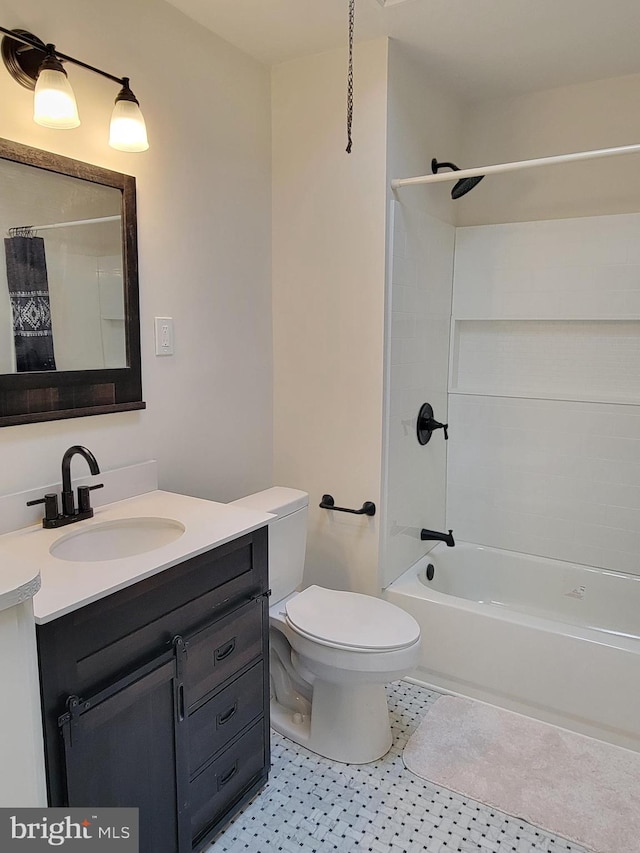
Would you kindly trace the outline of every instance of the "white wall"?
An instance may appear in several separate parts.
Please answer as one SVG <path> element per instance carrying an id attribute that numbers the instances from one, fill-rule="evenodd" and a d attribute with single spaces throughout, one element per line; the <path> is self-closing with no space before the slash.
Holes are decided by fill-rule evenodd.
<path id="1" fill-rule="evenodd" d="M 434 157 L 440 160 L 458 160 L 462 149 L 463 127 L 466 113 L 459 98 L 445 89 L 439 81 L 433 80 L 423 66 L 409 54 L 406 47 L 398 41 L 390 39 L 389 46 L 387 150 L 388 194 L 399 202 L 417 208 L 448 223 L 455 223 L 458 207 L 450 198 L 450 185 L 406 187 L 394 193 L 389 189 L 392 178 L 403 178 L 431 173 L 431 162 Z"/>
<path id="2" fill-rule="evenodd" d="M 345 154 L 346 53 L 342 50 L 300 59 L 274 67 L 272 74 L 273 166 L 273 305 L 274 327 L 274 481 L 310 492 L 310 516 L 305 582 L 364 592 L 378 592 L 378 515 L 372 518 L 330 512 L 317 508 L 323 493 L 331 493 L 338 505 L 357 508 L 366 500 L 380 504 L 384 306 L 387 41 L 379 40 L 356 44 L 352 154 Z"/>
<path id="3" fill-rule="evenodd" d="M 404 188 L 389 202 L 387 309 L 387 361 L 384 424 L 384 499 L 380 562 L 383 587 L 387 585 L 437 543 L 420 541 L 420 528 L 445 530 L 446 446 L 442 431 L 436 432 L 427 446 L 419 445 L 416 435 L 417 414 L 424 401 L 432 404 L 437 421 L 447 422 L 447 369 L 452 288 L 455 206 L 448 193 L 424 187 Z M 387 179 L 428 173 L 432 157 L 455 160 L 459 149 L 462 114 L 459 102 L 431 80 L 421 66 L 409 57 L 401 44 L 390 41 L 389 56 Z"/>
<path id="4" fill-rule="evenodd" d="M 640 74 L 537 92 L 517 97 L 475 103 L 466 108 L 461 165 L 478 166 L 637 143 L 640 138 Z M 539 168 L 487 177 L 469 194 L 460 200 L 458 224 L 465 225 L 636 212 L 640 196 L 640 154 L 602 160 Z"/>
<path id="5" fill-rule="evenodd" d="M 0 0 L 0 18 L 4 26 L 28 29 L 68 53 L 116 75 L 127 74 L 146 116 L 151 148 L 146 154 L 127 155 L 107 147 L 109 117 L 117 86 L 76 66 L 67 69 L 79 103 L 82 125 L 74 131 L 55 131 L 38 127 L 32 120 L 31 94 L 0 72 L 0 133 L 2 137 L 137 176 L 143 391 L 147 410 L 0 429 L 1 492 L 6 493 L 57 480 L 62 452 L 73 443 L 91 447 L 104 470 L 152 457 L 158 458 L 161 487 L 225 501 L 271 484 L 272 452 L 270 253 L 270 72 L 160 0 L 112 0 L 108 3 L 91 0 Z M 175 324 L 175 357 L 154 357 L 153 316 L 173 316 Z"/>
<path id="6" fill-rule="evenodd" d="M 640 395 L 640 214 L 619 215 L 464 228 L 457 229 L 454 289 L 454 337 L 450 370 L 450 417 L 452 424 L 449 461 L 448 522 L 463 540 L 640 574 Z"/>
<path id="7" fill-rule="evenodd" d="M 409 191 L 408 197 L 393 200 L 388 184 L 392 177 L 425 172 L 433 156 L 455 157 L 462 117 L 459 104 L 432 81 L 398 42 L 381 40 L 357 45 L 355 60 L 354 153 L 345 155 L 345 56 L 343 50 L 282 64 L 273 73 L 275 433 L 275 481 L 310 491 L 310 525 L 305 582 L 376 593 L 432 546 L 419 540 L 421 526 L 444 527 L 446 449 L 441 435 L 427 448 L 420 448 L 414 433 L 419 405 L 428 398 L 443 421 L 447 415 L 446 374 L 451 306 L 454 207 L 448 195 Z M 378 503 L 378 515 L 371 520 L 319 510 L 317 504 L 326 491 L 340 504 L 358 508 L 365 499 Z"/>

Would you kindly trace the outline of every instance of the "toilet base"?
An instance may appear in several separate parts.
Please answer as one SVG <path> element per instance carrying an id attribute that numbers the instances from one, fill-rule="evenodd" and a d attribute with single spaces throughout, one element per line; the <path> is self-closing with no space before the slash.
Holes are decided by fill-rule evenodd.
<path id="1" fill-rule="evenodd" d="M 383 756 L 391 748 L 392 740 L 385 687 L 380 684 L 362 684 L 350 685 L 329 683 L 316 678 L 313 685 L 313 695 L 310 715 L 292 711 L 282 706 L 273 697 L 271 701 L 271 726 L 275 731 L 318 754 L 338 762 L 358 764 L 370 763 Z"/>

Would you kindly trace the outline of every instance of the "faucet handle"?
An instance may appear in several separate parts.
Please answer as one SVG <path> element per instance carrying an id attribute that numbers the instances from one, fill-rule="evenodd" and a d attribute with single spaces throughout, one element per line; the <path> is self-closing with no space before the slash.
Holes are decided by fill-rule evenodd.
<path id="1" fill-rule="evenodd" d="M 78 494 L 78 512 L 80 513 L 93 512 L 90 503 L 90 496 L 88 492 L 105 487 L 103 483 L 90 486 L 78 486 L 77 492 Z"/>
<path id="2" fill-rule="evenodd" d="M 58 496 L 54 493 L 46 493 L 43 498 L 38 499 L 26 502 L 26 506 L 32 506 L 44 503 L 45 505 L 45 515 L 43 521 L 51 521 L 57 518 L 59 513 L 58 506 Z"/>

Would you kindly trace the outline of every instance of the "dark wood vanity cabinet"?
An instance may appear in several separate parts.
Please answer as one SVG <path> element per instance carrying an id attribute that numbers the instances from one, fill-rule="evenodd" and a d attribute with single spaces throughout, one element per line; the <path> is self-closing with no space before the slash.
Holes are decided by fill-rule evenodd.
<path id="1" fill-rule="evenodd" d="M 50 806 L 138 807 L 140 811 L 140 853 L 185 853 L 203 848 L 267 779 L 269 764 L 267 529 L 262 528 L 141 581 L 37 628 L 49 801 Z"/>

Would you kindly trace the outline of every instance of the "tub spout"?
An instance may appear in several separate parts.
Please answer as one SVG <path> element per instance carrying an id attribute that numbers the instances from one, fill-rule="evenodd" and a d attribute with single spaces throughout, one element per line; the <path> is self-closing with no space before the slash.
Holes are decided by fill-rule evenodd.
<path id="1" fill-rule="evenodd" d="M 427 529 L 421 529 L 420 538 L 422 541 L 435 540 L 445 542 L 448 547 L 454 547 L 455 543 L 453 536 L 453 532 L 451 529 L 446 533 L 439 532 Z"/>

